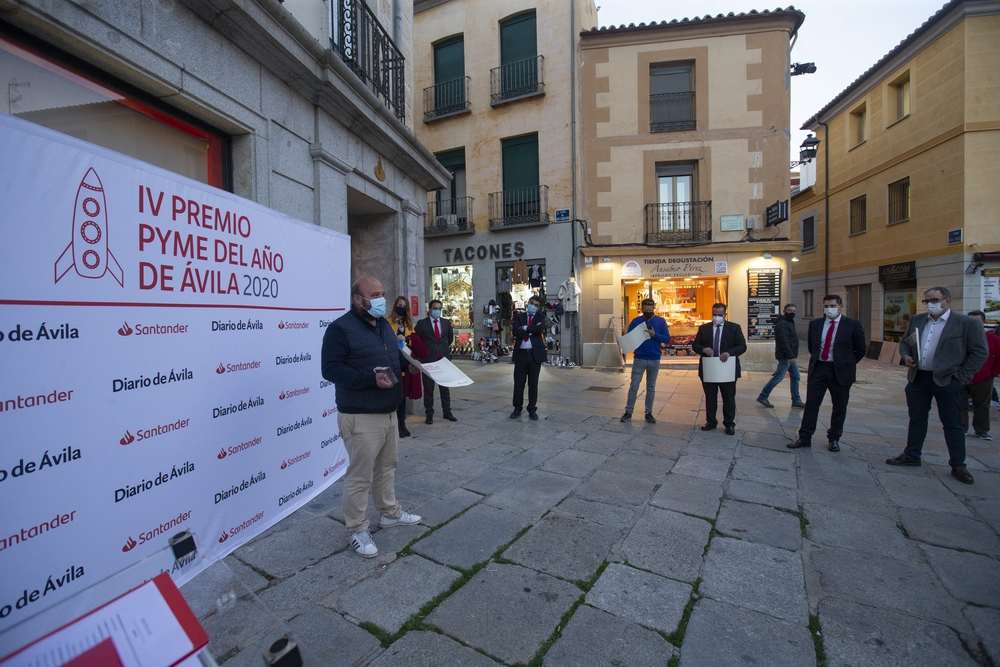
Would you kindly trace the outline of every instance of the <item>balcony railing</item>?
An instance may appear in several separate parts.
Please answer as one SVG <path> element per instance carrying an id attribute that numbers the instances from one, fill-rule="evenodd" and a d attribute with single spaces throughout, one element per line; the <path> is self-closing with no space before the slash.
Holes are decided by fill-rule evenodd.
<path id="1" fill-rule="evenodd" d="M 710 201 L 693 202 L 658 204 L 647 204 L 645 208 L 645 236 L 647 245 L 680 245 L 711 242 L 712 221 Z"/>
<path id="2" fill-rule="evenodd" d="M 335 0 L 332 5 L 334 32 L 333 48 L 357 75 L 395 115 L 401 121 L 405 121 L 405 82 L 404 57 L 392 40 L 389 34 L 362 0 Z"/>
<path id="3" fill-rule="evenodd" d="M 459 234 L 471 234 L 475 232 L 475 228 L 473 220 L 473 197 L 463 197 L 452 199 L 445 199 L 429 202 L 427 211 L 425 215 L 424 236 L 429 237 Z"/>
<path id="4" fill-rule="evenodd" d="M 457 114 L 470 112 L 469 89 L 470 77 L 466 76 L 461 78 L 443 82 L 424 89 L 424 122 Z"/>
<path id="5" fill-rule="evenodd" d="M 491 69 L 491 106 L 526 97 L 544 94 L 543 56 L 537 56 L 532 58 L 514 62 Z"/>
<path id="6" fill-rule="evenodd" d="M 655 94 L 650 95 L 650 132 L 664 132 L 696 129 L 695 98 L 694 91 L 677 93 Z"/>
<path id="7" fill-rule="evenodd" d="M 549 224 L 547 197 L 548 186 L 541 185 L 502 191 L 489 194 L 488 208 L 489 212 L 489 228 L 492 230 L 523 226 L 544 225 Z"/>

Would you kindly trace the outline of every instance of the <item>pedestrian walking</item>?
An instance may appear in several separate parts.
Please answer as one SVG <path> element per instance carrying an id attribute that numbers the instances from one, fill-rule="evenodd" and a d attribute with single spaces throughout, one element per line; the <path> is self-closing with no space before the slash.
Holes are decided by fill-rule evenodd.
<path id="1" fill-rule="evenodd" d="M 736 358 L 735 381 L 722 383 L 702 382 L 706 405 L 706 423 L 701 427 L 702 431 L 717 429 L 717 399 L 721 392 L 723 405 L 723 422 L 726 435 L 735 435 L 736 396 L 736 382 L 741 376 L 739 356 L 747 351 L 745 338 L 741 328 L 738 324 L 726 320 L 727 305 L 717 302 L 712 309 L 712 322 L 700 326 L 692 345 L 693 350 L 699 355 L 699 378 L 703 378 L 703 357 L 717 357 L 725 363 L 731 356 Z"/>
<path id="2" fill-rule="evenodd" d="M 963 410 L 961 415 L 963 432 L 968 432 L 969 418 L 969 406 L 971 401 L 973 413 L 973 429 L 975 436 L 984 441 L 991 441 L 990 428 L 990 404 L 994 388 L 994 378 L 1000 376 L 1000 336 L 985 329 L 986 321 L 985 313 L 980 310 L 974 310 L 967 313 L 971 317 L 978 320 L 984 327 L 988 350 L 988 359 L 968 384 L 964 387 L 962 400 Z"/>
<path id="3" fill-rule="evenodd" d="M 804 408 L 805 404 L 801 400 L 799 391 L 800 375 L 797 360 L 799 349 L 799 341 L 794 322 L 797 310 L 796 305 L 791 303 L 784 306 L 782 317 L 778 318 L 775 324 L 775 357 L 777 361 L 777 367 L 774 373 L 757 398 L 757 402 L 768 408 L 775 407 L 768 400 L 771 392 L 784 378 L 787 372 L 790 381 L 791 403 L 793 408 Z"/>
<path id="4" fill-rule="evenodd" d="M 514 370 L 513 410 L 510 419 L 519 419 L 523 407 L 524 389 L 526 382 L 528 387 L 528 402 L 527 409 L 530 420 L 538 420 L 537 409 L 538 382 L 541 365 L 548 359 L 543 337 L 545 326 L 542 310 L 542 300 L 537 296 L 531 296 L 527 302 L 526 312 L 518 313 L 512 323 L 512 333 L 514 340 L 513 358 Z"/>
<path id="5" fill-rule="evenodd" d="M 645 411 L 645 422 L 653 424 L 657 423 L 652 413 L 655 396 L 655 388 L 662 352 L 662 346 L 670 342 L 668 325 L 663 317 L 655 315 L 655 300 L 648 298 L 641 301 L 642 314 L 634 318 L 627 327 L 629 332 L 640 326 L 644 327 L 649 337 L 634 350 L 630 386 L 625 411 L 620 420 L 626 422 L 631 420 L 634 406 L 637 399 L 638 388 L 644 374 L 646 378 Z"/>
<path id="6" fill-rule="evenodd" d="M 432 362 L 451 358 L 451 349 L 454 339 L 454 333 L 451 321 L 442 317 L 442 302 L 438 300 L 432 300 L 429 304 L 429 316 L 418 321 L 415 327 L 416 333 L 423 341 L 427 349 L 427 356 L 417 360 Z M 428 425 L 433 423 L 434 410 L 434 390 L 436 385 L 439 389 L 443 417 L 450 421 L 457 421 L 456 417 L 452 414 L 449 387 L 438 385 L 426 374 L 422 374 L 424 407 L 425 411 L 425 421 Z"/>

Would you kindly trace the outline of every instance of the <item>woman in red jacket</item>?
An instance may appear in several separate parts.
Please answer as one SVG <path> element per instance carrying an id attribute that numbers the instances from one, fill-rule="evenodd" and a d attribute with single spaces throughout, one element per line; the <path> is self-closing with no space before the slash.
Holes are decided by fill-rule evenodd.
<path id="1" fill-rule="evenodd" d="M 425 357 L 429 353 L 421 337 L 415 334 L 408 299 L 402 295 L 396 299 L 393 311 L 389 315 L 389 321 L 395 329 L 401 348 L 408 345 L 412 352 L 412 357 L 420 359 Z M 403 376 L 402 380 L 404 397 L 397 409 L 397 418 L 400 437 L 407 437 L 411 435 L 405 424 L 406 414 L 406 399 L 420 399 L 422 395 L 421 375 L 413 365 L 403 369 Z"/>
<path id="2" fill-rule="evenodd" d="M 993 437 L 989 434 L 990 424 L 989 408 L 995 377 L 1000 376 L 1000 337 L 987 331 L 986 338 L 989 356 L 984 365 L 964 388 L 963 395 L 961 419 L 963 430 L 967 431 L 969 419 L 970 403 L 972 403 L 973 419 L 973 429 L 976 437 L 986 441 L 991 441 Z M 967 314 L 985 324 L 985 312 L 978 310 L 973 310 Z"/>

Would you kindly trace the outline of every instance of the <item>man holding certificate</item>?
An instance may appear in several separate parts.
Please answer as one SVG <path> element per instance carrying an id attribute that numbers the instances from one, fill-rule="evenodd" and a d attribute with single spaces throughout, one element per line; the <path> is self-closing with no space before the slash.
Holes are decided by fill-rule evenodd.
<path id="1" fill-rule="evenodd" d="M 715 303 L 712 310 L 712 322 L 701 325 L 691 346 L 699 356 L 699 377 L 702 381 L 706 402 L 706 422 L 700 429 L 704 431 L 717 429 L 717 395 L 721 392 L 723 403 L 723 421 L 726 435 L 735 435 L 736 393 L 736 380 L 741 377 L 740 363 L 738 357 L 747 351 L 745 338 L 740 325 L 725 320 L 727 305 L 720 303 Z"/>
<path id="2" fill-rule="evenodd" d="M 670 338 L 667 322 L 662 317 L 655 315 L 655 301 L 649 297 L 641 301 L 642 315 L 634 318 L 627 329 L 630 332 L 641 326 L 648 338 L 637 347 L 634 352 L 630 386 L 625 411 L 620 421 L 627 422 L 631 420 L 633 409 L 637 399 L 638 389 L 644 373 L 646 377 L 645 412 L 645 422 L 655 424 L 656 420 L 652 414 L 655 395 L 655 387 L 661 356 L 661 344 L 669 344 Z"/>

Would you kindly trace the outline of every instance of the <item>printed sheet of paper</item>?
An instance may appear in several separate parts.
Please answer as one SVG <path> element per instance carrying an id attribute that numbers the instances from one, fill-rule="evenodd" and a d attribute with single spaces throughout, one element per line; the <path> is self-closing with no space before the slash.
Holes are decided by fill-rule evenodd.
<path id="1" fill-rule="evenodd" d="M 736 357 L 730 357 L 724 362 L 717 357 L 705 357 L 702 361 L 703 365 L 702 368 L 703 382 L 710 383 L 719 383 L 734 382 L 736 379 Z"/>
<path id="2" fill-rule="evenodd" d="M 475 382 L 459 369 L 449 360 L 444 358 L 434 362 L 418 362 L 412 358 L 409 347 L 402 349 L 403 354 L 410 363 L 427 375 L 439 385 L 449 388 L 467 386 Z"/>
<path id="3" fill-rule="evenodd" d="M 910 354 L 916 364 L 920 364 L 920 331 L 918 327 L 914 327 L 913 334 L 903 339 L 910 347 Z"/>
<path id="4" fill-rule="evenodd" d="M 618 337 L 617 341 L 623 353 L 631 353 L 643 343 L 650 339 L 646 327 L 640 324 L 631 331 L 622 336 Z"/>

